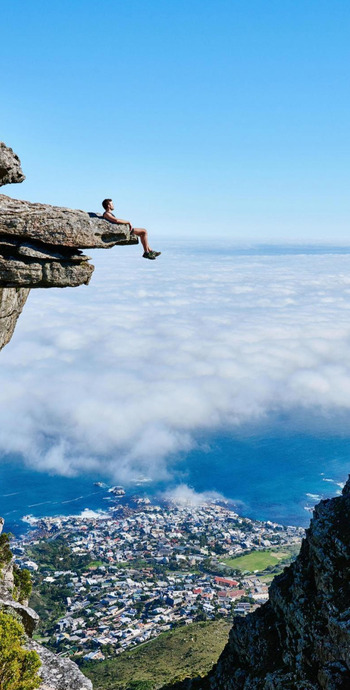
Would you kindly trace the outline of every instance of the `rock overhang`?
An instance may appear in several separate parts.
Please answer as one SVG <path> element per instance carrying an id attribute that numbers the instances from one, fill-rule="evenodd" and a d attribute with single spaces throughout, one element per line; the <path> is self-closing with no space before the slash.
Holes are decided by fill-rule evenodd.
<path id="1" fill-rule="evenodd" d="M 81 249 L 98 248 L 110 248 L 116 245 L 138 244 L 138 238 L 131 234 L 128 225 L 112 223 L 106 220 L 99 214 L 45 204 L 19 200 L 0 194 L 0 288 L 27 288 L 74 287 L 89 283 L 94 267 L 89 262 L 89 257 L 82 253 Z M 2 142 L 0 142 L 0 186 L 16 182 L 21 182 L 25 179 L 18 156 Z"/>
<path id="2" fill-rule="evenodd" d="M 89 283 L 94 268 L 89 262 L 89 257 L 82 253 L 81 248 L 110 248 L 116 245 L 138 244 L 137 238 L 131 234 L 126 224 L 113 224 L 94 213 L 14 199 L 0 194 L 0 287 L 74 287 Z"/>

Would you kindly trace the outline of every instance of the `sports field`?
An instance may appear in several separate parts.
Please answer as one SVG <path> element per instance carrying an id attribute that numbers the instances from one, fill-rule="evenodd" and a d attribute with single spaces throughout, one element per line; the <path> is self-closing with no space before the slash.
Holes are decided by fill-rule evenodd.
<path id="1" fill-rule="evenodd" d="M 255 572 L 256 571 L 262 572 L 269 566 L 275 566 L 281 561 L 288 557 L 288 553 L 284 551 L 278 552 L 265 550 L 267 551 L 255 551 L 245 555 L 234 558 L 224 559 L 223 562 L 233 568 L 243 571 Z"/>

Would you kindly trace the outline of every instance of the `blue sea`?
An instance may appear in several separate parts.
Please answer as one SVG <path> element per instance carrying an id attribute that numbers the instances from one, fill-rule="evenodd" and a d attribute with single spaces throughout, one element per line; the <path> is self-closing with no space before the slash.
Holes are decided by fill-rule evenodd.
<path id="1" fill-rule="evenodd" d="M 279 326 L 279 315 L 289 309 L 295 321 L 295 329 L 299 329 L 299 309 L 304 315 L 301 330 L 313 322 L 316 308 L 321 304 L 318 316 L 319 329 L 306 340 L 306 348 L 312 345 L 320 363 L 329 358 L 331 371 L 326 368 L 324 375 L 336 398 L 334 420 L 328 424 L 331 414 L 322 416 L 320 423 L 314 424 L 313 407 L 318 400 L 317 392 L 307 408 L 303 398 L 300 405 L 293 398 L 288 412 L 271 412 L 269 424 L 255 431 L 231 432 L 205 435 L 200 424 L 195 432 L 195 450 L 174 454 L 166 461 L 170 479 L 165 482 L 148 482 L 126 486 L 127 495 L 146 494 L 155 499 L 180 484 L 185 484 L 198 493 L 216 491 L 244 516 L 302 526 L 308 525 L 313 507 L 319 500 L 339 494 L 350 470 L 350 437 L 347 433 L 347 393 L 337 399 L 336 394 L 347 374 L 346 367 L 349 292 L 349 247 L 239 247 L 199 247 L 188 242 L 167 253 L 175 257 L 172 275 L 166 265 L 160 278 L 162 263 L 157 273 L 157 290 L 154 290 L 154 278 L 149 266 L 138 268 L 131 251 L 124 254 L 116 276 L 114 255 L 108 252 L 102 268 L 100 254 L 94 260 L 97 267 L 94 285 L 87 293 L 71 291 L 66 306 L 60 292 L 49 291 L 42 326 L 49 315 L 66 320 L 74 333 L 71 320 L 79 313 L 84 328 L 84 309 L 89 309 L 89 299 L 97 302 L 96 312 L 87 312 L 86 323 L 92 322 L 100 311 L 111 312 L 117 290 L 120 305 L 120 286 L 125 286 L 124 307 L 127 315 L 134 286 L 134 276 L 139 277 L 141 287 L 147 286 L 145 296 L 139 293 L 150 313 L 159 308 L 158 293 L 168 294 L 169 313 L 183 319 L 183 303 L 188 293 L 194 302 L 189 302 L 187 327 L 191 322 L 204 288 L 212 281 L 217 290 L 214 296 L 208 293 L 214 311 L 218 310 L 218 294 L 222 302 L 222 313 L 232 325 L 232 331 L 251 314 L 251 327 L 255 327 L 254 314 L 264 319 L 266 291 L 270 289 L 270 319 L 276 318 L 276 331 Z M 106 510 L 109 504 L 107 491 L 93 485 L 98 481 L 111 485 L 111 478 L 106 475 L 80 472 L 78 476 L 67 477 L 33 469 L 17 456 L 9 453 L 0 462 L 0 515 L 6 519 L 5 529 L 18 535 L 29 527 L 22 519 L 23 515 L 44 516 L 79 514 L 85 509 Z M 33 315 L 44 308 L 42 293 L 32 297 L 19 323 L 24 336 L 40 344 L 40 332 L 32 331 Z M 57 360 L 62 368 L 74 354 L 63 341 L 61 359 L 56 360 L 55 342 L 50 335 L 56 324 L 50 322 L 45 332 L 45 342 L 51 358 L 45 353 L 44 365 L 55 367 Z M 196 285 L 183 293 L 180 306 L 170 301 L 177 295 L 178 267 L 185 265 L 183 282 L 195 275 Z M 239 269 L 244 277 L 236 280 L 251 291 L 232 293 L 227 299 L 225 283 L 220 293 L 221 280 L 230 278 Z M 336 329 L 340 318 L 342 323 L 339 352 L 337 339 L 325 340 L 325 334 Z M 314 372 L 314 365 L 307 348 L 300 369 Z M 262 265 L 265 279 L 252 299 L 255 277 Z M 80 365 L 79 356 L 66 371 L 67 382 Z M 36 359 L 30 360 L 30 367 L 37 366 L 39 377 L 42 352 L 39 347 Z M 88 380 L 99 362 L 92 349 Z M 127 361 L 132 340 L 127 332 L 123 357 Z M 340 362 L 345 370 L 336 384 L 332 383 Z M 293 269 L 300 264 L 303 270 L 303 282 L 299 292 L 299 274 Z M 45 379 L 50 381 L 55 369 L 44 369 Z M 256 263 L 244 264 L 245 255 L 258 258 Z M 313 298 L 304 302 L 304 285 Z M 115 351 L 111 351 L 107 367 L 112 367 Z M 290 382 L 281 378 L 279 393 Z M 152 332 L 155 323 L 152 319 L 145 326 Z M 270 280 L 270 257 L 275 261 L 271 265 L 274 278 Z M 293 410 L 297 412 L 297 423 L 293 426 Z M 302 378 L 303 391 L 310 391 Z M 169 336 L 160 331 L 159 340 Z M 310 419 L 303 427 L 303 415 Z M 277 263 L 277 257 L 284 257 L 283 263 Z M 119 340 L 117 320 L 116 349 Z M 294 350 L 288 361 L 294 363 Z M 274 351 L 272 347 L 269 357 L 273 361 Z M 228 263 L 234 260 L 232 272 Z M 283 408 L 288 410 L 288 397 Z M 201 305 L 205 314 L 207 303 Z M 288 270 L 288 285 L 284 282 Z M 180 340 L 173 345 L 175 352 Z M 233 302 L 236 310 L 230 313 Z M 248 407 L 255 401 L 248 399 Z M 14 373 L 18 369 L 16 359 Z M 322 427 L 327 421 L 328 429 Z"/>
<path id="2" fill-rule="evenodd" d="M 198 492 L 216 491 L 224 496 L 243 515 L 262 520 L 271 520 L 286 524 L 305 526 L 309 524 L 311 508 L 318 500 L 339 494 L 349 471 L 350 439 L 334 438 L 317 438 L 303 435 L 283 436 L 278 437 L 252 437 L 239 439 L 228 436 L 207 439 L 206 449 L 194 451 L 187 455 L 173 459 L 174 480 L 170 484 L 154 483 L 126 486 L 127 495 L 148 495 L 155 499 L 172 486 L 184 482 Z M 88 475 L 70 478 L 33 471 L 13 459 L 0 465 L 0 513 L 5 519 L 5 529 L 19 535 L 29 528 L 21 519 L 24 515 L 45 516 L 78 514 L 87 508 L 93 510 L 106 510 L 109 506 L 107 491 L 95 486 L 94 482 L 101 481 L 111 485 L 110 479 L 104 476 Z"/>

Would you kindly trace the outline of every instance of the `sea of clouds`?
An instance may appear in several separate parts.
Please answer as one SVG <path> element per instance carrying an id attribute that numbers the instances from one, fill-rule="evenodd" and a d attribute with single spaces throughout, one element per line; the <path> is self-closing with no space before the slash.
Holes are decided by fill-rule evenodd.
<path id="1" fill-rule="evenodd" d="M 139 247 L 123 247 L 92 252 L 96 269 L 89 287 L 60 290 L 32 290 L 11 343 L 1 352 L 0 371 L 0 456 L 17 455 L 34 468 L 70 476 L 87 471 L 108 475 L 116 481 L 126 482 L 142 474 L 161 481 L 170 478 L 176 455 L 194 449 L 206 434 L 268 428 L 282 418 L 291 429 L 321 429 L 347 434 L 350 408 L 350 254 L 294 253 L 280 251 L 240 252 L 229 247 L 172 246 L 169 241 L 157 261 L 144 261 Z"/>

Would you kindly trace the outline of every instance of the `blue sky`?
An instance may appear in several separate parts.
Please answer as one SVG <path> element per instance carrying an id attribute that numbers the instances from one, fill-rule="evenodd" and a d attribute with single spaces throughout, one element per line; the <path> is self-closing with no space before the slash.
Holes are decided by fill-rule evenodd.
<path id="1" fill-rule="evenodd" d="M 97 211 L 103 197 L 113 196 L 118 214 L 163 236 L 226 237 L 238 241 L 348 241 L 350 206 L 348 187 L 349 153 L 349 41 L 350 7 L 348 1 L 300 0 L 133 0 L 78 0 L 49 3 L 38 0 L 13 0 L 1 4 L 2 37 L 0 51 L 2 78 L 1 138 L 19 154 L 28 180 L 20 186 L 2 190 L 17 197 Z"/>

